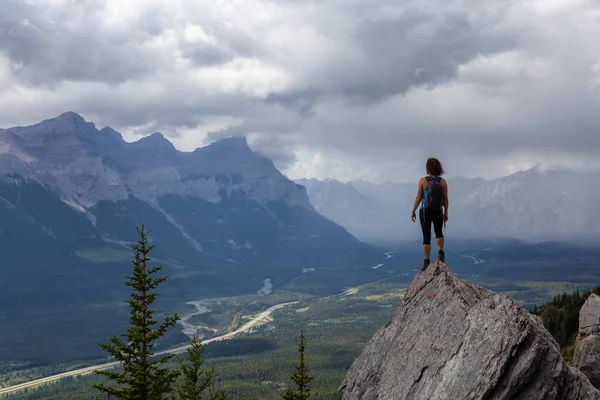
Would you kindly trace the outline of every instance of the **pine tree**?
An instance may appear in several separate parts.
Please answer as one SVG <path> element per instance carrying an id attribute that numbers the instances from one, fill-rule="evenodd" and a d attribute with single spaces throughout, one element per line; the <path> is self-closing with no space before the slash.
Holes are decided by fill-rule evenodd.
<path id="1" fill-rule="evenodd" d="M 308 400 L 310 396 L 310 390 L 309 385 L 313 378 L 314 377 L 308 375 L 308 369 L 305 363 L 305 358 L 304 354 L 305 350 L 305 338 L 303 332 L 301 332 L 300 341 L 298 345 L 299 357 L 299 365 L 295 367 L 297 371 L 290 377 L 296 386 L 296 390 L 288 389 L 282 396 L 283 400 Z"/>
<path id="2" fill-rule="evenodd" d="M 149 267 L 149 253 L 155 246 L 148 246 L 148 234 L 142 225 L 141 230 L 137 229 L 140 239 L 134 247 L 133 275 L 126 278 L 125 284 L 133 289 L 126 303 L 130 306 L 130 324 L 123 336 L 125 341 L 115 336 L 110 337 L 111 344 L 99 345 L 122 365 L 123 372 L 105 371 L 95 371 L 96 374 L 104 375 L 117 384 L 117 388 L 107 386 L 103 384 L 93 385 L 93 387 L 117 399 L 124 400 L 164 400 L 172 391 L 173 385 L 178 376 L 178 372 L 161 366 L 171 359 L 174 355 L 168 355 L 153 359 L 153 348 L 157 340 L 163 336 L 169 327 L 173 327 L 179 318 L 177 314 L 165 318 L 159 326 L 155 327 L 158 321 L 153 317 L 154 312 L 150 307 L 158 295 L 154 290 L 168 278 L 154 278 L 153 276 L 161 270 L 163 266 Z"/>
<path id="3" fill-rule="evenodd" d="M 204 348 L 203 344 L 199 341 L 197 333 L 193 339 L 191 345 L 187 350 L 188 356 L 187 364 L 178 356 L 178 360 L 180 367 L 180 375 L 182 382 L 176 384 L 175 394 L 172 400 L 200 400 L 204 399 L 211 400 L 226 400 L 226 395 L 224 391 L 217 391 L 207 395 L 204 393 L 214 385 L 213 379 L 215 372 L 214 366 L 207 370 L 204 367 L 205 360 L 203 356 Z"/>

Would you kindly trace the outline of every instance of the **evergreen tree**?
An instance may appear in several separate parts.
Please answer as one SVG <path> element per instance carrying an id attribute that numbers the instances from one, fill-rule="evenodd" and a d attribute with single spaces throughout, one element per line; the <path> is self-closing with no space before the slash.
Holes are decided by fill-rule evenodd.
<path id="1" fill-rule="evenodd" d="M 205 360 L 203 356 L 204 348 L 203 344 L 199 341 L 197 333 L 193 339 L 191 345 L 187 350 L 188 356 L 187 364 L 178 356 L 178 360 L 180 367 L 180 375 L 182 382 L 176 384 L 175 394 L 172 400 L 226 400 L 226 395 L 224 391 L 217 391 L 207 395 L 204 393 L 214 385 L 213 379 L 215 372 L 214 366 L 207 370 L 204 367 Z"/>
<path id="2" fill-rule="evenodd" d="M 309 385 L 313 378 L 314 377 L 308 375 L 308 369 L 305 363 L 305 358 L 304 354 L 305 350 L 305 338 L 303 332 L 301 332 L 300 341 L 298 345 L 299 357 L 299 365 L 295 367 L 297 371 L 290 377 L 297 389 L 288 389 L 282 396 L 283 400 L 308 400 L 310 396 L 310 390 Z"/>
<path id="3" fill-rule="evenodd" d="M 158 295 L 154 290 L 168 278 L 154 278 L 153 276 L 161 270 L 162 266 L 149 268 L 148 263 L 151 259 L 147 256 L 154 247 L 148 245 L 148 234 L 142 225 L 142 229 L 136 229 L 141 239 L 133 247 L 134 252 L 133 267 L 133 276 L 127 276 L 125 284 L 133 289 L 127 302 L 130 307 L 130 324 L 123 336 L 125 341 L 115 336 L 110 337 L 111 344 L 100 344 L 112 357 L 121 362 L 123 372 L 105 371 L 95 371 L 96 374 L 103 375 L 118 385 L 117 389 L 100 383 L 93 387 L 117 399 L 124 400 L 164 400 L 172 391 L 173 385 L 178 376 L 178 372 L 161 366 L 171 359 L 174 355 L 168 355 L 153 359 L 153 348 L 157 340 L 163 336 L 168 328 L 173 327 L 179 318 L 177 314 L 165 318 L 159 326 L 155 327 L 158 321 L 153 317 L 154 312 L 150 307 Z"/>

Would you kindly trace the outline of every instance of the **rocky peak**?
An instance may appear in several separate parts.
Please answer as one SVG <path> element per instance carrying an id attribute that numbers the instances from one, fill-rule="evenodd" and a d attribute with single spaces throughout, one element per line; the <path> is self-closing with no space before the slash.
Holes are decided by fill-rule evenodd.
<path id="1" fill-rule="evenodd" d="M 423 400 L 464 399 L 513 400 L 551 400 L 600 399 L 600 393 L 581 372 L 567 365 L 561 357 L 559 346 L 542 324 L 539 318 L 529 313 L 508 297 L 458 279 L 444 263 L 435 262 L 415 277 L 393 319 L 372 338 L 354 364 L 340 388 L 343 400 Z"/>
<path id="2" fill-rule="evenodd" d="M 162 133 L 157 132 L 142 138 L 136 142 L 134 142 L 135 145 L 142 146 L 149 148 L 164 150 L 167 150 L 171 152 L 175 152 L 176 150 L 172 142 L 167 139 Z"/>
<path id="3" fill-rule="evenodd" d="M 193 152 L 188 154 L 193 166 L 198 169 L 204 169 L 214 175 L 213 168 L 218 165 L 220 169 L 218 171 L 226 174 L 242 172 L 244 176 L 257 178 L 258 177 L 267 176 L 280 178 L 279 173 L 271 160 L 258 153 L 253 151 L 249 146 L 245 137 L 229 137 L 218 140 L 205 147 L 198 148 Z"/>
<path id="4" fill-rule="evenodd" d="M 579 322 L 579 330 L 574 349 L 573 365 L 584 373 L 596 388 L 600 388 L 600 297 L 592 293 L 584 304 L 580 311 Z"/>
<path id="5" fill-rule="evenodd" d="M 100 137 L 105 138 L 109 138 L 115 141 L 122 142 L 123 142 L 122 136 L 121 134 L 110 127 L 105 127 L 100 130 L 99 135 Z"/>
<path id="6" fill-rule="evenodd" d="M 71 111 L 68 111 L 61 114 L 57 117 L 49 120 L 52 120 L 70 122 L 74 124 L 85 124 L 86 122 L 84 118 L 80 115 L 76 113 Z"/>
<path id="7" fill-rule="evenodd" d="M 95 124 L 92 122 L 88 122 L 80 115 L 74 112 L 66 112 L 55 118 L 45 120 L 38 124 L 37 125 L 41 128 L 38 133 L 51 132 L 59 134 L 86 133 L 96 133 Z"/>
<path id="8" fill-rule="evenodd" d="M 92 122 L 86 122 L 79 114 L 68 112 L 31 126 L 11 128 L 0 133 L 0 175 L 14 173 L 34 179 L 47 186 L 57 188 L 62 198 L 88 207 L 102 200 L 119 200 L 127 197 L 128 193 L 152 203 L 164 195 L 176 195 L 199 198 L 216 203 L 223 197 L 252 199 L 258 202 L 283 201 L 289 205 L 302 207 L 314 211 L 308 199 L 306 191 L 284 177 L 275 167 L 271 160 L 251 150 L 245 137 L 233 137 L 223 139 L 189 153 L 178 151 L 169 140 L 158 132 L 132 143 L 125 142 L 119 133 L 108 127 L 98 130 Z M 86 193 L 84 199 L 79 193 Z"/>
<path id="9" fill-rule="evenodd" d="M 11 128 L 7 130 L 23 148 L 39 148 L 43 147 L 49 151 L 54 151 L 56 147 L 65 146 L 73 147 L 83 139 L 87 141 L 95 139 L 97 131 L 94 123 L 85 121 L 81 116 L 73 112 L 68 112 L 55 117 L 30 126 L 23 126 Z"/>

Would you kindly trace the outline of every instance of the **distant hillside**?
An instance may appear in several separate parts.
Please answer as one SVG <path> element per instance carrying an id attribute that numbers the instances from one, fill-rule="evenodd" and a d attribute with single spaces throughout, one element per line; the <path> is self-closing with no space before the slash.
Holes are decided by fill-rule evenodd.
<path id="1" fill-rule="evenodd" d="M 448 178 L 450 202 L 450 219 L 447 225 L 447 232 L 454 237 L 470 238 L 481 237 L 513 237 L 527 239 L 562 239 L 581 235 L 600 234 L 600 226 L 591 226 L 587 221 L 600 219 L 600 209 L 596 206 L 600 201 L 600 190 L 597 186 L 587 184 L 596 174 L 561 170 L 546 170 L 539 166 L 532 169 L 489 181 L 456 177 Z M 416 183 L 419 177 L 415 177 L 415 183 L 392 183 L 374 184 L 362 181 L 343 183 L 333 180 L 320 181 L 312 180 L 297 181 L 307 187 L 309 198 L 319 212 L 343 226 L 363 240 L 377 241 L 406 240 L 418 238 L 420 234 L 420 227 L 410 221 L 410 213 L 416 193 Z"/>

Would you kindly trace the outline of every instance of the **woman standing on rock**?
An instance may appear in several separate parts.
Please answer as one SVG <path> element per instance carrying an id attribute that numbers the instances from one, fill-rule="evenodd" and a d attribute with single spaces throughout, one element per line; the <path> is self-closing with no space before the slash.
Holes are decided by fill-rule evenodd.
<path id="1" fill-rule="evenodd" d="M 447 181 L 440 176 L 444 174 L 444 170 L 440 161 L 435 158 L 429 158 L 426 163 L 426 176 L 419 180 L 416 198 L 414 202 L 411 218 L 414 223 L 416 220 L 416 210 L 420 203 L 419 217 L 423 235 L 423 241 L 424 263 L 422 271 L 426 269 L 430 263 L 431 247 L 431 226 L 433 225 L 436 236 L 436 242 L 438 249 L 438 258 L 441 262 L 445 261 L 443 228 L 448 218 L 448 188 Z"/>

